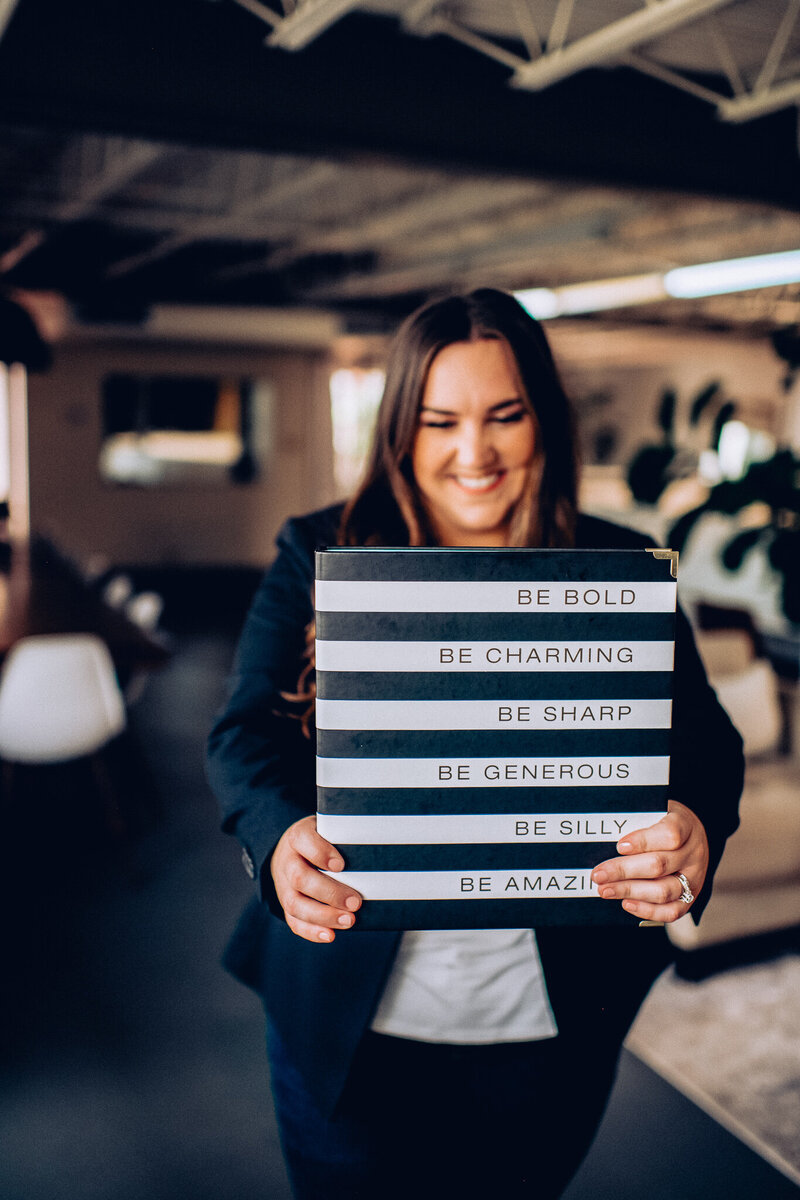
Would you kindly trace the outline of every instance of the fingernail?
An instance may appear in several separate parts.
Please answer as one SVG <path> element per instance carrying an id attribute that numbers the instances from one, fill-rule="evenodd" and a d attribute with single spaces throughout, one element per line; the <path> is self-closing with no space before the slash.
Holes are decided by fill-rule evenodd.
<path id="1" fill-rule="evenodd" d="M 632 843 L 626 840 L 618 842 L 617 847 L 618 851 L 625 852 L 633 848 Z"/>
<path id="2" fill-rule="evenodd" d="M 354 922 L 354 917 L 350 914 L 341 914 L 338 919 L 338 925 L 345 927 L 350 927 Z"/>
<path id="3" fill-rule="evenodd" d="M 339 857 L 333 857 L 328 860 L 328 869 L 334 871 L 340 871 L 344 869 L 344 861 Z"/>
<path id="4" fill-rule="evenodd" d="M 345 903 L 347 908 L 352 912 L 357 911 L 361 905 L 361 899 L 356 895 L 349 895 Z"/>
<path id="5" fill-rule="evenodd" d="M 602 888 L 600 893 L 602 898 L 606 898 L 613 899 L 615 896 L 615 890 L 610 887 L 606 888 Z"/>
<path id="6" fill-rule="evenodd" d="M 319 939 L 325 942 L 331 942 L 334 936 L 331 930 L 322 930 L 319 934 Z"/>
<path id="7" fill-rule="evenodd" d="M 627 900 L 622 902 L 622 908 L 626 911 L 632 914 L 636 914 L 638 911 L 638 906 L 636 902 Z"/>
<path id="8" fill-rule="evenodd" d="M 597 870 L 592 873 L 592 881 L 597 884 L 602 884 L 608 881 L 609 878 L 608 873 L 604 870 Z"/>

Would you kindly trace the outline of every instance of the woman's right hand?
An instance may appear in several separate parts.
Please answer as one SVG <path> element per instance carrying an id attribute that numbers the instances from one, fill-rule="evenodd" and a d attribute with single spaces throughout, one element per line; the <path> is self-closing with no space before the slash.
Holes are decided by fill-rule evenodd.
<path id="1" fill-rule="evenodd" d="M 342 871 L 345 865 L 339 851 L 316 832 L 316 817 L 312 814 L 296 822 L 285 831 L 273 852 L 270 868 L 278 899 L 282 906 L 290 929 L 299 936 L 310 941 L 333 942 L 335 931 L 351 928 L 355 921 L 354 914 L 362 904 L 362 897 L 351 888 L 322 873 L 324 871 Z"/>

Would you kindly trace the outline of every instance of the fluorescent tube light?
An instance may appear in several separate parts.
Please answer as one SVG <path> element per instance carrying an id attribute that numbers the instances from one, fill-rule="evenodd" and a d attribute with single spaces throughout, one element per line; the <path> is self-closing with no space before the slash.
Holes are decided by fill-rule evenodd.
<path id="1" fill-rule="evenodd" d="M 690 298 L 729 293 L 757 288 L 800 282 L 800 250 L 791 251 L 702 264 L 674 269 L 665 274 L 663 281 L 666 294 L 676 298 Z"/>
<path id="2" fill-rule="evenodd" d="M 555 288 L 535 288 L 513 292 L 516 299 L 534 318 L 542 320 L 652 302 L 669 298 L 695 298 L 800 282 L 800 250 L 783 252 L 714 262 L 673 269 L 663 275 L 657 273 L 588 282 Z"/>
<path id="3" fill-rule="evenodd" d="M 639 276 L 625 277 L 566 286 L 556 290 L 559 315 L 571 315 L 650 302 L 666 298 L 662 277 L 659 273 Z"/>
<path id="4" fill-rule="evenodd" d="M 517 300 L 531 315 L 540 320 L 566 315 L 573 315 L 656 301 L 666 297 L 661 274 L 652 274 L 581 283 L 554 289 L 536 288 L 513 293 Z"/>
<path id="5" fill-rule="evenodd" d="M 533 288 L 514 292 L 515 298 L 530 315 L 538 320 L 551 318 L 559 315 L 559 307 L 555 291 L 547 288 Z"/>

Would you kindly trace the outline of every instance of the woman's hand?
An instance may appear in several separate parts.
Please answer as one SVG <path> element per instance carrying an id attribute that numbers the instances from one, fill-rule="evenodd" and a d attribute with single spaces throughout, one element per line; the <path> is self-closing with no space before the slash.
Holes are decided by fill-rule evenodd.
<path id="1" fill-rule="evenodd" d="M 683 886 L 677 875 L 681 872 L 687 879 L 691 892 L 697 897 L 705 881 L 709 859 L 708 843 L 704 827 L 694 813 L 680 802 L 669 800 L 667 815 L 655 825 L 626 835 L 616 846 L 621 856 L 599 864 L 592 872 L 592 881 L 598 885 L 601 898 L 622 900 L 622 908 L 641 919 L 664 923 L 673 922 L 687 913 L 691 905 L 680 899 Z"/>
<path id="2" fill-rule="evenodd" d="M 355 922 L 354 912 L 361 906 L 362 897 L 352 889 L 322 873 L 323 870 L 342 871 L 345 864 L 338 850 L 316 832 L 316 816 L 310 815 L 296 822 L 285 831 L 273 852 L 270 868 L 278 899 L 282 906 L 290 929 L 299 936 L 310 941 L 333 942 L 335 931 L 350 928 Z"/>

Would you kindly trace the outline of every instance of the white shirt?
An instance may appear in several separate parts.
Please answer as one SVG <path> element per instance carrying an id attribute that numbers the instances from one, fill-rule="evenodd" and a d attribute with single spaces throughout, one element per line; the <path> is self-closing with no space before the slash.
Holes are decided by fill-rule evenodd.
<path id="1" fill-rule="evenodd" d="M 482 1044 L 544 1039 L 558 1034 L 548 997 L 534 932 L 530 929 L 488 930 L 411 931 L 403 935 L 395 962 L 370 1028 L 376 1032 L 423 1041 L 462 1044 Z"/>

